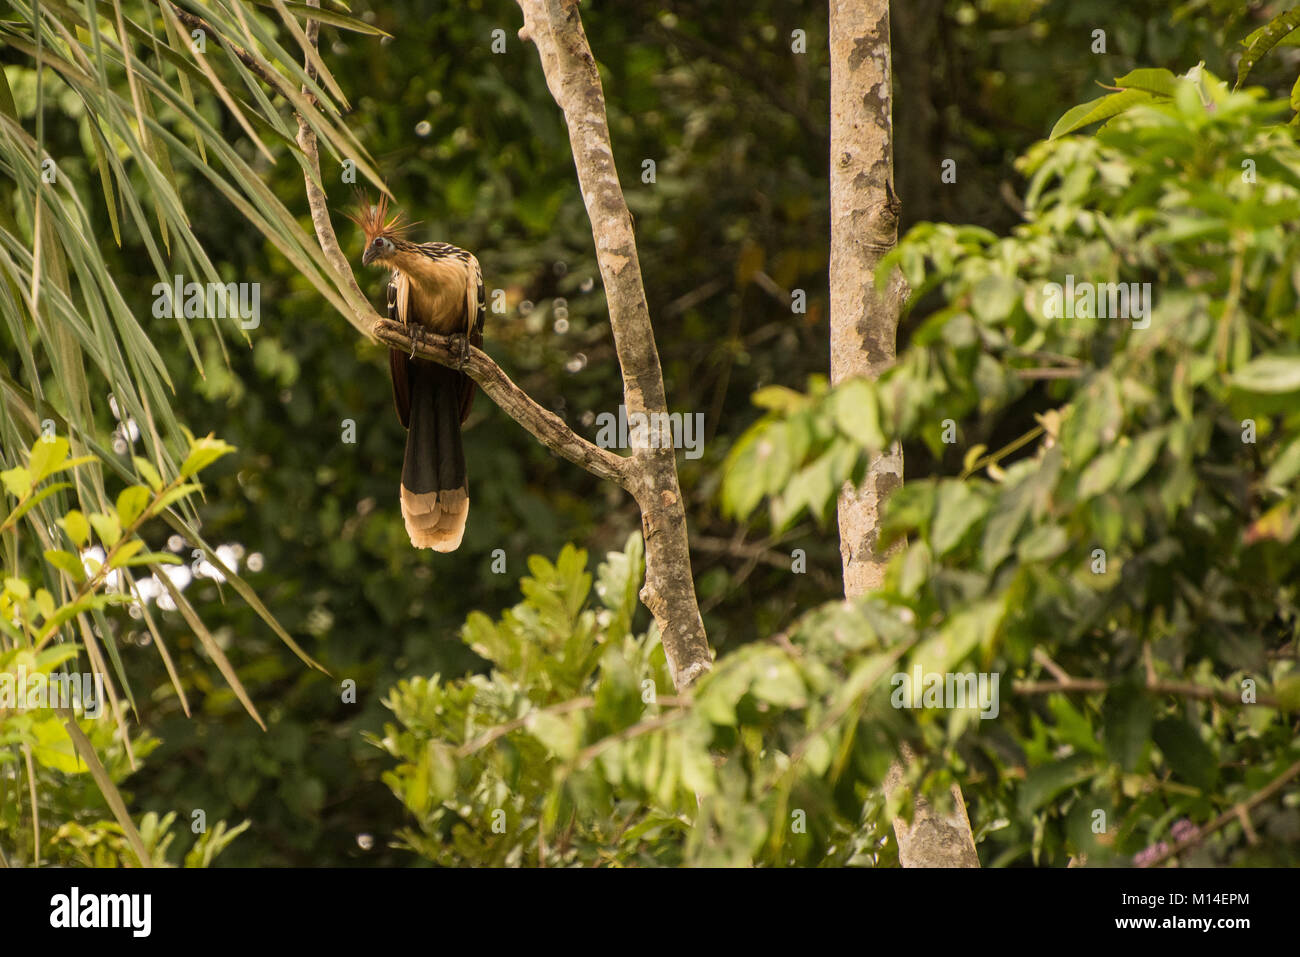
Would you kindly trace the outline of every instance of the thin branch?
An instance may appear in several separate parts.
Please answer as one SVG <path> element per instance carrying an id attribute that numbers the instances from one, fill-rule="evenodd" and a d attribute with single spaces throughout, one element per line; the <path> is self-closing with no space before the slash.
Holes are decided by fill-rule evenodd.
<path id="1" fill-rule="evenodd" d="M 1046 367 L 1022 368 L 1014 370 L 1017 377 L 1022 379 L 1034 380 L 1076 379 L 1082 376 L 1082 370 L 1074 368 Z"/>
<path id="2" fill-rule="evenodd" d="M 715 278 L 673 300 L 663 308 L 662 315 L 667 318 L 678 315 L 698 305 L 724 289 L 730 284 L 731 278 L 727 276 Z"/>
<path id="3" fill-rule="evenodd" d="M 540 714 L 557 715 L 593 707 L 596 699 L 590 696 L 584 696 L 563 701 L 556 705 L 531 711 L 519 718 L 494 727 L 463 745 L 456 752 L 457 758 L 464 758 L 510 733 L 523 727 Z"/>
<path id="4" fill-rule="evenodd" d="M 1040 647 L 1035 647 L 1033 654 L 1033 658 L 1042 665 L 1056 678 L 1061 682 L 1069 682 L 1073 680 L 1071 676 L 1062 668 L 1044 651 Z"/>
<path id="5" fill-rule="evenodd" d="M 687 716 L 685 709 L 675 709 L 659 716 L 645 720 L 604 738 L 583 749 L 575 758 L 574 765 L 580 769 L 610 746 L 660 729 L 676 722 Z"/>
<path id="6" fill-rule="evenodd" d="M 298 131 L 297 141 L 304 155 L 306 190 L 314 229 L 321 249 L 335 273 L 339 289 L 351 311 L 344 316 L 363 334 L 370 335 L 368 324 L 357 316 L 369 311 L 368 300 L 356 281 L 346 257 L 342 252 L 330 219 L 325 193 L 322 187 L 317 137 L 301 110 L 295 108 Z M 223 35 L 202 17 L 164 0 L 154 0 L 161 7 L 171 11 L 179 21 L 191 30 L 202 30 L 205 36 L 226 49 L 266 85 L 292 103 L 292 90 L 287 79 L 269 68 L 260 60 L 237 42 Z M 318 42 L 320 21 L 308 20 L 305 25 L 306 37 L 314 50 Z M 319 102 L 312 90 L 305 84 L 300 87 L 304 100 L 312 108 Z M 310 79 L 317 80 L 317 72 L 308 55 L 304 57 L 304 69 Z M 306 0 L 309 6 L 319 7 L 319 0 Z"/>
<path id="7" fill-rule="evenodd" d="M 1238 803 L 1210 823 L 1140 866 L 1146 868 L 1154 867 L 1178 855 L 1187 849 L 1202 842 L 1208 835 L 1217 831 L 1235 819 L 1242 821 L 1249 832 L 1248 816 L 1250 811 L 1272 797 L 1290 780 L 1300 774 L 1300 761 L 1297 761 L 1245 803 Z"/>
<path id="8" fill-rule="evenodd" d="M 355 313 L 368 311 L 369 301 L 357 282 L 348 259 L 341 249 L 329 215 L 326 196 L 322 184 L 317 137 L 300 111 L 297 115 L 298 131 L 297 141 L 308 163 L 308 174 L 304 176 L 306 193 L 314 229 L 322 251 L 337 275 L 342 293 Z M 318 45 L 319 20 L 307 20 L 306 25 L 306 37 L 312 49 Z M 304 66 L 309 78 L 316 79 L 316 70 L 307 57 Z M 302 93 L 310 102 L 314 99 L 307 86 L 303 84 Z M 348 316 L 361 332 L 370 334 L 363 324 Z M 308 5 L 319 8 L 319 0 L 307 0 Z"/>
<path id="9" fill-rule="evenodd" d="M 169 3 L 170 7 L 175 16 L 192 31 L 201 30 L 205 36 L 226 49 L 237 58 L 255 75 L 273 89 L 278 90 L 284 79 L 268 69 L 255 57 L 237 43 L 224 36 L 203 18 L 173 3 Z M 156 0 L 160 7 L 164 0 Z M 318 0 L 311 5 L 319 6 Z"/>
<path id="10" fill-rule="evenodd" d="M 1212 700 L 1225 705 L 1240 706 L 1247 704 L 1257 704 L 1272 708 L 1279 708 L 1279 701 L 1272 695 L 1259 695 L 1255 702 L 1243 702 L 1235 692 L 1190 683 L 1157 681 L 1143 686 L 1148 693 L 1160 695 L 1174 695 L 1199 700 Z M 1071 678 L 1067 680 L 1051 682 L 1018 681 L 1013 683 L 1012 689 L 1014 693 L 1024 695 L 1036 695 L 1056 693 L 1081 693 L 1085 694 L 1104 693 L 1115 687 L 1114 683 L 1101 679 Z"/>
<path id="11" fill-rule="evenodd" d="M 591 225 L 624 387 L 624 402 L 629 415 L 668 412 L 663 376 L 645 293 L 631 215 L 622 190 L 614 158 L 601 79 L 574 0 L 517 0 L 525 22 L 518 35 L 536 45 L 547 85 L 564 116 L 580 188 Z M 646 577 L 639 597 L 656 618 L 675 687 L 683 691 L 711 667 L 711 656 L 695 592 L 685 515 L 672 442 L 657 441 L 633 453 L 632 492 L 641 510 L 646 552 Z"/>
<path id="12" fill-rule="evenodd" d="M 536 717 L 543 714 L 557 715 L 591 708 L 595 706 L 597 700 L 590 695 L 564 701 L 555 705 L 530 711 L 521 717 L 494 727 L 462 745 L 456 752 L 457 757 L 465 757 L 478 751 L 502 737 L 525 726 Z M 659 696 L 655 702 L 658 706 L 678 709 L 684 708 L 691 703 L 690 696 Z"/>
<path id="13" fill-rule="evenodd" d="M 462 368 L 499 407 L 549 449 L 600 478 L 612 481 L 630 491 L 633 486 L 632 460 L 600 448 L 579 436 L 556 415 L 542 407 L 512 381 L 485 352 L 471 345 L 468 359 Z M 407 325 L 387 319 L 376 319 L 371 329 L 371 335 L 390 346 L 452 368 L 460 368 L 458 339 L 451 337 L 423 334 L 413 341 Z"/>

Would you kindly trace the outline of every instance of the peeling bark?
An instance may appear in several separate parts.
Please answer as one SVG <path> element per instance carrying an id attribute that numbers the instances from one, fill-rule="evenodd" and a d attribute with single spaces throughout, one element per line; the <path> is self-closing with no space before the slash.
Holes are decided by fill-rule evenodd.
<path id="1" fill-rule="evenodd" d="M 895 360 L 898 317 L 906 289 L 897 274 L 880 293 L 873 282 L 877 265 L 897 241 L 899 206 L 893 187 L 892 122 L 892 87 L 888 1 L 884 0 L 830 0 L 831 105 L 830 186 L 831 215 L 830 296 L 831 383 L 857 376 L 876 377 Z M 845 595 L 849 600 L 881 586 L 889 555 L 878 547 L 878 522 L 881 503 L 903 480 L 902 448 L 898 446 L 873 457 L 861 487 L 846 486 L 839 497 L 838 514 Z M 902 866 L 979 867 L 979 863 L 960 790 L 954 785 L 955 812 L 943 817 L 923 798 L 914 798 L 912 824 L 897 819 L 894 824 Z M 884 785 L 891 796 L 904 786 L 902 767 L 894 765 Z M 904 748 L 902 759 L 910 763 L 913 755 Z"/>

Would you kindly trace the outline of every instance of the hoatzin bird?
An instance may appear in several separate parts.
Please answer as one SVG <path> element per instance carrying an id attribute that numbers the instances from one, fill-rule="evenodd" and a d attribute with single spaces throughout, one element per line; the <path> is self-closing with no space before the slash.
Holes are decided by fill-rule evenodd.
<path id="1" fill-rule="evenodd" d="M 471 408 L 475 390 L 474 381 L 464 373 L 395 349 L 390 350 L 390 367 L 397 417 L 408 431 L 400 490 L 401 512 L 413 546 L 450 553 L 460 546 L 466 525 L 469 503 L 461 427 Z M 413 341 L 423 332 L 460 337 L 462 362 L 468 358 L 470 344 L 481 345 L 485 311 L 481 268 L 476 258 L 467 251 L 443 242 L 417 244 L 407 240 L 400 213 L 389 218 L 387 197 L 382 196 L 374 206 L 364 202 L 358 215 L 351 217 L 362 229 L 366 240 L 361 264 L 392 269 L 387 291 L 388 318 L 408 325 Z"/>

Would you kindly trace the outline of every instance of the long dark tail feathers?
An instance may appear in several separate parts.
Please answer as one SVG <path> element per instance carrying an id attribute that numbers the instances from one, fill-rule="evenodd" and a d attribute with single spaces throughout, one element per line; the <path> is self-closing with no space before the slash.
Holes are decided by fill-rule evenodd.
<path id="1" fill-rule="evenodd" d="M 400 494 L 401 510 L 413 546 L 444 552 L 454 551 L 460 546 L 466 526 L 469 504 L 465 461 L 461 433 L 463 373 L 416 359 L 408 364 L 409 423 Z"/>

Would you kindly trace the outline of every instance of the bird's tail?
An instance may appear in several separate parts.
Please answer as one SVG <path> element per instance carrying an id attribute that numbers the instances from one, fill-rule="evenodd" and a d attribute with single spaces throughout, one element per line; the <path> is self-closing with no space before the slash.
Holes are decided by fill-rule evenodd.
<path id="1" fill-rule="evenodd" d="M 456 550 L 461 543 L 466 525 L 469 503 L 464 452 L 461 431 L 464 375 L 451 369 L 416 359 L 408 365 L 410 407 L 408 431 L 401 485 L 401 509 L 410 540 L 415 547 L 447 552 Z"/>

